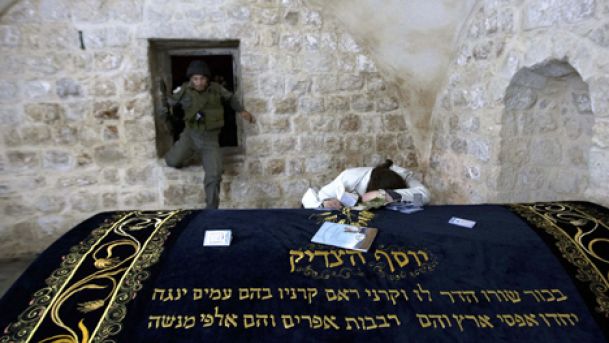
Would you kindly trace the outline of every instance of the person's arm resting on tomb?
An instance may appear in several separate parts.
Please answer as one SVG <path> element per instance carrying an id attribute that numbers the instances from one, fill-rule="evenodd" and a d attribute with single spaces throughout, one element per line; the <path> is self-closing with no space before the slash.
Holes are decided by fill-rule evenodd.
<path id="1" fill-rule="evenodd" d="M 415 177 L 413 172 L 407 169 L 396 166 L 392 166 L 389 168 L 399 175 L 407 182 L 408 188 L 400 189 L 393 189 L 392 191 L 400 195 L 402 197 L 399 199 L 392 199 L 395 201 L 413 201 L 414 197 L 414 194 L 421 194 L 422 199 L 422 204 L 428 204 L 430 200 L 430 193 L 428 189 Z"/>
<path id="2" fill-rule="evenodd" d="M 323 187 L 313 198 L 309 192 L 314 191 L 311 189 L 307 190 L 308 196 L 307 194 L 303 197 L 302 202 L 304 208 L 318 208 L 322 207 L 335 208 L 339 208 L 341 207 L 340 203 L 337 198 L 338 190 L 342 183 L 341 178 L 342 173 L 331 182 Z"/>
<path id="3" fill-rule="evenodd" d="M 358 168 L 351 168 L 342 172 L 331 182 L 321 188 L 315 197 L 305 195 L 302 200 L 303 208 L 330 208 L 337 209 L 343 206 L 338 198 L 340 191 L 353 192 L 356 183 L 359 178 Z"/>

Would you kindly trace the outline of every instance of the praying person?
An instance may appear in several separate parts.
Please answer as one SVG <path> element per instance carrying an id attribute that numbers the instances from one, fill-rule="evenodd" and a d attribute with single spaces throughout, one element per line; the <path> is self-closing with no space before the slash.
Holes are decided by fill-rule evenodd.
<path id="1" fill-rule="evenodd" d="M 384 198 L 386 202 L 401 201 L 413 201 L 416 194 L 420 194 L 422 204 L 429 204 L 429 191 L 414 175 L 412 171 L 398 166 L 394 166 L 392 161 L 388 159 L 384 162 L 375 167 L 364 167 L 350 168 L 343 171 L 331 182 L 323 187 L 317 192 L 311 188 L 306 192 L 302 199 L 303 208 L 324 208 L 339 209 L 344 205 L 339 198 L 340 194 L 344 192 L 354 193 L 358 195 L 361 201 L 366 202 L 378 198 Z"/>

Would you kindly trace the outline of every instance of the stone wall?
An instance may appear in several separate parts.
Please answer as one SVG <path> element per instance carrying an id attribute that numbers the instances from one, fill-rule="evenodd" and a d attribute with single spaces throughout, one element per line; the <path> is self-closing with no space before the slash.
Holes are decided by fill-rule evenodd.
<path id="1" fill-rule="evenodd" d="M 296 207 L 307 186 L 326 183 L 342 168 L 378 163 L 383 157 L 392 157 L 397 164 L 417 169 L 419 161 L 408 124 L 409 114 L 395 84 L 386 81 L 367 52 L 348 33 L 318 10 L 297 0 L 221 1 L 216 0 L 171 2 L 158 0 L 73 1 L 69 0 L 23 0 L 10 7 L 0 19 L 0 119 L 2 138 L 0 145 L 0 258 L 40 251 L 63 232 L 94 213 L 107 210 L 137 209 L 201 208 L 204 200 L 201 167 L 194 166 L 179 170 L 166 167 L 155 151 L 154 116 L 149 63 L 149 39 L 239 40 L 245 106 L 259 119 L 255 126 L 245 125 L 245 154 L 227 159 L 220 207 Z"/>
<path id="2" fill-rule="evenodd" d="M 572 158 L 576 153 L 562 155 L 570 149 L 580 149 L 583 169 L 562 178 L 564 186 L 572 176 L 580 183 L 571 191 L 547 193 L 542 196 L 543 200 L 583 199 L 609 205 L 609 65 L 606 57 L 609 52 L 609 2 L 597 0 L 530 0 L 520 1 L 499 0 L 480 2 L 462 32 L 459 54 L 449 69 L 445 84 L 438 96 L 433 112 L 433 142 L 427 181 L 437 201 L 449 203 L 473 203 L 517 200 L 530 201 L 535 199 L 532 194 L 522 197 L 506 194 L 506 189 L 514 185 L 505 180 L 523 180 L 532 176 L 538 180 L 552 176 L 552 172 L 538 176 L 526 175 L 526 171 L 546 169 L 549 158 L 544 150 L 554 144 L 561 152 L 561 158 Z M 514 98 L 510 86 L 519 82 L 522 71 L 546 65 L 555 62 L 572 68 L 580 75 L 571 84 L 576 90 L 556 91 L 570 86 L 549 85 L 542 95 L 545 104 L 553 103 L 569 112 L 559 114 L 565 118 L 587 117 L 582 124 L 588 137 L 575 142 L 566 130 L 565 135 L 535 136 L 536 142 L 521 149 L 522 158 L 506 158 L 505 152 L 512 150 L 514 141 L 508 125 L 512 122 Z M 521 115 L 528 125 L 527 130 L 539 132 L 545 129 L 538 111 L 527 111 Z M 582 114 L 577 105 L 589 102 L 590 113 Z M 519 190 L 529 189 L 527 185 L 521 183 Z M 527 96 L 518 96 L 517 101 L 524 101 Z M 573 92 L 578 98 L 572 99 Z"/>
<path id="3" fill-rule="evenodd" d="M 543 200 L 566 197 L 609 203 L 609 59 L 609 7 L 608 0 L 479 0 L 465 23 L 450 21 L 452 28 L 463 27 L 455 51 L 446 51 L 450 65 L 437 94 L 408 78 L 416 73 L 397 73 L 386 46 L 390 39 L 377 40 L 378 32 L 349 29 L 349 25 L 322 11 L 331 7 L 314 0 L 216 0 L 169 2 L 158 0 L 22 0 L 9 7 L 0 18 L 0 258 L 40 251 L 59 235 L 95 212 L 120 209 L 201 208 L 204 199 L 201 167 L 194 166 L 179 170 L 166 167 L 155 151 L 155 113 L 149 57 L 149 39 L 180 39 L 204 41 L 239 40 L 243 98 L 247 108 L 258 117 L 257 125 L 243 125 L 245 153 L 226 158 L 221 204 L 224 208 L 295 207 L 307 186 L 324 184 L 345 167 L 373 164 L 389 156 L 398 163 L 424 173 L 435 203 L 468 203 L 536 200 L 528 185 L 533 181 L 555 179 L 555 184 L 539 184 Z M 545 75 L 557 66 L 575 70 L 561 76 Z M 409 40 L 416 36 L 416 28 L 406 25 L 386 31 L 394 33 L 407 26 Z M 550 156 L 560 156 L 558 168 L 549 168 Z M 426 112 L 428 99 L 436 99 L 431 115 Z M 401 65 L 402 70 L 417 70 L 416 63 Z M 474 2 L 468 1 L 456 12 L 469 10 Z M 447 39 L 438 44 L 452 45 L 450 35 L 440 34 Z M 434 24 L 438 32 L 454 32 Z M 521 100 L 531 108 L 517 109 Z M 447 9 L 452 2 L 447 0 L 440 5 Z M 521 154 L 510 154 L 514 145 Z M 426 124 L 431 117 L 431 131 Z"/>
<path id="4" fill-rule="evenodd" d="M 524 68 L 515 75 L 506 92 L 505 101 L 505 112 L 502 116 L 500 137 L 502 142 L 499 157 L 500 171 L 495 200 L 508 202 L 537 201 L 568 199 L 583 199 L 583 195 L 588 185 L 588 164 L 594 118 L 590 105 L 588 87 L 568 63 L 551 62 L 530 68 Z"/>

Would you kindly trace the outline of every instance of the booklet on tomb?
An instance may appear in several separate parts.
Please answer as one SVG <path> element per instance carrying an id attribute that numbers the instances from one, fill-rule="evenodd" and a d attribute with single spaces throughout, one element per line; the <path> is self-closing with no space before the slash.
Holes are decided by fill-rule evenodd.
<path id="1" fill-rule="evenodd" d="M 367 252 L 375 238 L 378 231 L 376 228 L 360 227 L 352 225 L 328 222 L 324 222 L 310 242 L 327 245 L 334 246 L 341 248 Z"/>

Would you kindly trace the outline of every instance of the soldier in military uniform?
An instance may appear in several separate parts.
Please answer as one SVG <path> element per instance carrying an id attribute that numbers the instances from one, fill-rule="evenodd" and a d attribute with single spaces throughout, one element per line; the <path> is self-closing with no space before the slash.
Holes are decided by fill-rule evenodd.
<path id="1" fill-rule="evenodd" d="M 243 119 L 251 123 L 255 123 L 255 118 L 250 112 L 246 111 L 235 95 L 217 83 L 210 82 L 211 76 L 209 68 L 203 61 L 195 60 L 190 63 L 186 73 L 189 80 L 174 91 L 168 100 L 171 105 L 180 104 L 184 111 L 184 119 L 185 128 L 179 138 L 165 156 L 165 160 L 168 166 L 179 168 L 187 161 L 193 152 L 200 153 L 205 173 L 204 179 L 206 198 L 206 208 L 213 209 L 218 208 L 222 170 L 222 158 L 218 139 L 220 131 L 224 124 L 224 115 L 223 102 L 228 102 L 235 111 L 241 115 Z"/>

